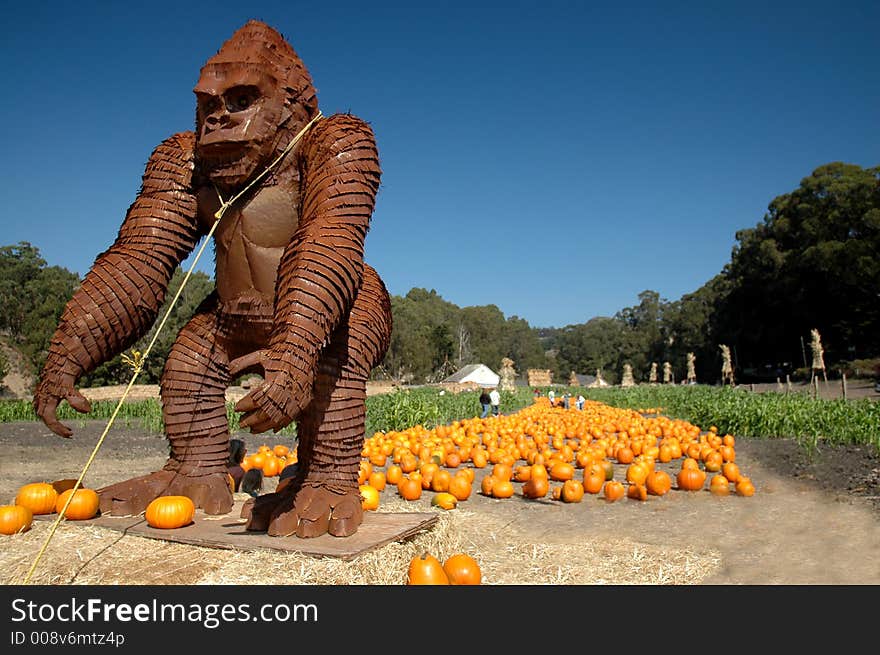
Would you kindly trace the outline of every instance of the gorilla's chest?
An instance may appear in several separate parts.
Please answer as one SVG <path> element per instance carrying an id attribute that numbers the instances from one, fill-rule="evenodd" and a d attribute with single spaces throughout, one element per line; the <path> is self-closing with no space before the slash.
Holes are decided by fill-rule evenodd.
<path id="1" fill-rule="evenodd" d="M 289 243 L 297 227 L 299 218 L 296 196 L 292 190 L 279 186 L 270 186 L 248 195 L 246 199 L 240 199 L 227 209 L 220 224 L 215 231 L 214 237 L 217 253 L 228 252 L 240 246 L 246 248 L 270 249 L 283 248 Z M 208 228 L 215 220 L 215 213 L 220 209 L 220 201 L 213 188 L 203 187 L 198 194 L 200 220 Z"/>

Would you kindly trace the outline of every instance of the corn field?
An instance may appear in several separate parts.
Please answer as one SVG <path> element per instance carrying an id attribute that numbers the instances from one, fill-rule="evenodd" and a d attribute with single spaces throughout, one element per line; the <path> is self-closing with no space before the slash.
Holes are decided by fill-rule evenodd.
<path id="1" fill-rule="evenodd" d="M 758 393 L 727 387 L 657 385 L 592 389 L 567 388 L 575 396 L 580 392 L 587 398 L 615 407 L 635 409 L 658 408 L 668 417 L 686 420 L 706 429 L 712 424 L 721 432 L 747 438 L 793 438 L 808 452 L 816 451 L 820 443 L 870 445 L 880 451 L 880 403 L 868 399 L 854 400 L 832 400 L 814 399 L 805 394 L 768 392 Z M 479 416 L 478 394 L 472 392 L 442 393 L 436 388 L 424 387 L 396 391 L 367 398 L 366 434 L 405 429 L 419 424 L 429 429 L 461 419 Z M 159 433 L 163 430 L 161 406 L 156 399 L 123 403 L 115 422 Z M 90 414 L 79 414 L 63 402 L 58 409 L 59 419 L 73 423 L 91 420 L 109 420 L 117 405 L 115 401 L 93 402 Z M 29 421 L 38 420 L 31 404 L 25 400 L 0 401 L 0 422 Z M 501 410 L 507 415 L 533 403 L 532 390 L 523 388 L 513 392 L 501 392 Z M 226 406 L 231 431 L 237 433 L 239 416 L 231 403 Z M 295 424 L 282 429 L 281 434 L 296 435 Z"/>

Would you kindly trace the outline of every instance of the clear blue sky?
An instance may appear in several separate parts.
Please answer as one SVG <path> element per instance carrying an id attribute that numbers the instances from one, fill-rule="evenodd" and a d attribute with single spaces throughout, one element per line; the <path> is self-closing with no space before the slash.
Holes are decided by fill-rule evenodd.
<path id="1" fill-rule="evenodd" d="M 432 289 L 459 306 L 496 304 L 506 316 L 524 318 L 534 327 L 564 327 L 635 305 L 639 292 L 651 288 L 670 301 L 697 289 L 728 263 L 737 230 L 759 224 L 771 199 L 794 189 L 817 166 L 837 160 L 870 167 L 880 164 L 880 7 L 875 1 L 593 3 L 541 1 L 512 3 L 322 2 L 29 2 L 5 3 L 0 61 L 7 98 L 2 107 L 2 246 L 29 240 L 50 263 L 84 275 L 98 253 L 110 245 L 135 194 L 149 153 L 163 138 L 194 127 L 194 87 L 201 65 L 250 17 L 266 21 L 286 36 L 312 73 L 323 113 L 351 112 L 370 122 L 376 134 L 383 168 L 382 185 L 366 247 L 366 260 L 379 270 L 392 294 L 404 295 L 413 287 Z M 209 249 L 200 270 L 213 274 Z"/>

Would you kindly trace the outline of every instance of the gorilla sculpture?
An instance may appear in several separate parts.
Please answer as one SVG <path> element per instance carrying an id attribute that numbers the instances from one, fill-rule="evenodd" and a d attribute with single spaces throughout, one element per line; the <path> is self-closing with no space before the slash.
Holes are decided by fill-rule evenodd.
<path id="1" fill-rule="evenodd" d="M 259 21 L 248 21 L 204 64 L 194 90 L 197 100 L 196 131 L 173 134 L 151 153 L 139 190 L 110 249 L 100 254 L 62 314 L 34 395 L 35 410 L 53 432 L 68 438 L 73 432 L 56 417 L 61 400 L 86 413 L 90 403 L 74 388 L 80 376 L 132 346 L 153 325 L 173 272 L 210 230 L 222 204 L 232 199 L 214 233 L 216 287 L 177 336 L 159 383 L 170 457 L 162 470 L 99 489 L 102 513 L 138 514 L 158 495 L 186 494 L 208 514 L 227 513 L 234 505 L 226 474 L 229 434 L 224 390 L 242 372 L 262 372 L 264 381 L 236 404 L 242 426 L 257 434 L 296 423 L 300 466 L 297 477 L 279 493 L 266 494 L 244 510 L 248 529 L 278 536 L 352 535 L 363 518 L 357 480 L 365 425 L 366 379 L 387 351 L 391 330 L 390 298 L 377 272 L 363 261 L 364 243 L 374 208 L 381 174 L 373 132 L 366 122 L 346 113 L 322 117 L 309 73 L 290 44 L 274 29 Z"/>

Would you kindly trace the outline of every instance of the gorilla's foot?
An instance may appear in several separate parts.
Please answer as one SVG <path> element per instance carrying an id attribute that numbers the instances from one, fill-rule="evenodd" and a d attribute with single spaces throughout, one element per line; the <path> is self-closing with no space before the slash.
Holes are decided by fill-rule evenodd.
<path id="1" fill-rule="evenodd" d="M 354 534 L 363 521 L 362 499 L 357 489 L 344 493 L 328 489 L 322 486 L 305 485 L 297 490 L 293 490 L 261 496 L 255 500 L 250 510 L 249 521 L 246 527 L 248 530 L 265 531 L 272 536 L 286 536 L 295 535 L 302 538 L 316 537 L 328 533 L 334 536 L 344 537 Z"/>
<path id="2" fill-rule="evenodd" d="M 99 495 L 101 513 L 113 515 L 136 515 L 144 511 L 150 502 L 159 496 L 180 495 L 190 497 L 196 508 L 200 508 L 207 514 L 215 515 L 228 513 L 233 507 L 233 498 L 227 474 L 219 472 L 198 476 L 191 476 L 168 470 L 161 470 L 150 474 L 110 485 L 96 490 Z"/>
<path id="3" fill-rule="evenodd" d="M 241 510 L 240 517 L 248 520 L 245 526 L 247 531 L 257 531 L 264 532 L 268 530 L 272 515 L 276 508 L 285 507 L 293 507 L 294 490 L 285 487 L 285 491 L 268 493 L 246 501 Z"/>

